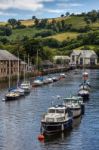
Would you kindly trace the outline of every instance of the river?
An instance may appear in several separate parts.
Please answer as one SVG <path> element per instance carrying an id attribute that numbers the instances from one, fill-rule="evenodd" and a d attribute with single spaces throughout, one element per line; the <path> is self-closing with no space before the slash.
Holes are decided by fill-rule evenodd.
<path id="1" fill-rule="evenodd" d="M 75 120 L 73 129 L 69 132 L 67 134 L 63 134 L 55 136 L 49 137 L 43 142 L 39 142 L 37 138 L 40 132 L 40 122 L 42 115 L 42 114 L 46 112 L 48 107 L 51 106 L 52 100 L 54 104 L 55 103 L 58 103 L 62 100 L 56 98 L 58 94 L 62 97 L 67 97 L 73 94 L 76 94 L 80 83 L 82 78 L 81 75 L 82 71 L 80 70 L 79 69 L 79 73 L 75 75 L 75 71 L 71 71 L 67 73 L 67 75 L 66 79 L 59 81 L 55 83 L 37 88 L 33 88 L 30 94 L 24 98 L 22 98 L 18 100 L 10 102 L 6 102 L 2 101 L 2 100 L 4 96 L 7 91 L 7 89 L 4 85 L 0 90 L 0 150 L 99 150 L 99 70 L 88 70 L 90 82 L 92 86 L 91 92 L 90 95 L 90 99 L 85 105 L 85 113 L 83 117 L 76 120 Z"/>

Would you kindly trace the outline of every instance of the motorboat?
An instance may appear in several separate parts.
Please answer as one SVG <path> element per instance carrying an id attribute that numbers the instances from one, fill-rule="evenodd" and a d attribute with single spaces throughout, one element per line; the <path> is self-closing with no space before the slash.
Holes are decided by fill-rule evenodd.
<path id="1" fill-rule="evenodd" d="M 84 81 L 88 80 L 88 75 L 89 77 L 88 72 L 83 72 L 82 77 L 83 75 L 83 80 L 86 80 Z"/>
<path id="2" fill-rule="evenodd" d="M 71 110 L 73 114 L 73 118 L 76 118 L 82 115 L 82 109 L 80 101 L 79 103 L 79 98 L 77 97 L 71 97 L 67 98 L 64 98 L 64 105 L 69 108 L 71 109 L 69 110 Z"/>
<path id="3" fill-rule="evenodd" d="M 59 132 L 62 132 L 68 129 L 68 128 L 72 128 L 72 124 L 73 118 L 72 113 L 69 108 L 66 107 L 62 105 L 56 105 L 58 106 L 53 106 L 49 108 L 48 107 L 48 111 L 47 113 L 43 115 L 41 122 L 41 126 L 43 131 L 43 133 L 47 134 L 51 134 Z"/>
<path id="4" fill-rule="evenodd" d="M 43 77 L 37 77 L 33 82 L 32 86 L 34 87 L 38 86 L 42 86 L 43 84 Z"/>
<path id="5" fill-rule="evenodd" d="M 60 73 L 60 80 L 62 78 L 66 78 L 66 74 L 64 73 Z"/>
<path id="6" fill-rule="evenodd" d="M 83 101 L 88 100 L 89 100 L 89 91 L 84 89 L 80 89 L 78 92 L 78 96 L 79 96 L 83 97 Z"/>
<path id="7" fill-rule="evenodd" d="M 44 84 L 54 83 L 53 82 L 53 78 L 52 77 L 48 77 L 44 80 Z"/>
<path id="8" fill-rule="evenodd" d="M 59 80 L 59 77 L 55 76 L 53 77 L 52 78 L 53 82 L 55 82 Z"/>
<path id="9" fill-rule="evenodd" d="M 83 98 L 80 96 L 71 96 L 73 97 L 65 98 L 64 99 L 64 103 L 66 106 L 70 108 L 73 113 L 73 117 L 76 118 L 84 114 L 85 110 L 85 105 L 83 101 Z"/>

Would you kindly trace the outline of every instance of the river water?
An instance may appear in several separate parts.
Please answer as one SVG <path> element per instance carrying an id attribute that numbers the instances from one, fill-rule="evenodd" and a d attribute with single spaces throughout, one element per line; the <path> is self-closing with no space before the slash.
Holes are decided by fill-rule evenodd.
<path id="1" fill-rule="evenodd" d="M 49 85 L 37 88 L 33 88 L 30 94 L 31 95 L 26 96 L 26 97 L 19 100 L 10 102 L 6 102 L 2 101 L 3 98 L 7 90 L 8 89 L 3 86 L 1 87 L 3 87 L 0 91 L 0 150 L 99 150 L 99 70 L 88 70 L 90 79 L 90 82 L 92 86 L 92 89 L 90 95 L 90 99 L 86 104 L 85 109 L 85 113 L 83 117 L 76 120 L 75 120 L 73 129 L 67 133 L 49 137 L 47 137 L 43 143 L 39 142 L 37 138 L 40 132 L 40 122 L 42 114 L 46 112 L 48 107 L 51 106 L 52 100 L 54 104 L 55 103 L 58 103 L 62 100 L 56 98 L 58 94 L 62 97 L 67 96 L 67 97 L 73 94 L 77 94 L 78 87 L 81 82 L 82 77 L 81 76 L 81 71 L 80 69 L 78 74 L 77 74 L 73 71 L 68 72 L 67 75 L 66 79 L 57 82 Z"/>

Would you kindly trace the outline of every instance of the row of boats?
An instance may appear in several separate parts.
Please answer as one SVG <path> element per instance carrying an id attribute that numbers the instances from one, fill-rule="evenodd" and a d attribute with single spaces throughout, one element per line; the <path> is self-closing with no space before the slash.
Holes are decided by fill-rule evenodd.
<path id="1" fill-rule="evenodd" d="M 9 101 L 19 99 L 21 97 L 26 95 L 30 93 L 31 89 L 31 85 L 29 81 L 25 81 L 23 82 L 19 85 L 17 87 L 11 88 L 9 89 L 7 94 L 5 96 L 5 101 Z"/>
<path id="2" fill-rule="evenodd" d="M 60 75 L 59 76 L 55 76 L 51 77 L 51 76 L 44 77 L 40 76 L 36 78 L 33 82 L 32 87 L 40 86 L 52 83 L 60 80 L 61 79 L 66 77 L 66 74 L 64 73 L 60 73 Z"/>
<path id="3" fill-rule="evenodd" d="M 41 123 L 41 134 L 38 138 L 39 140 L 45 137 L 43 136 L 45 135 L 52 134 L 54 133 L 63 132 L 67 130 L 72 128 L 73 126 L 73 121 L 74 119 L 79 117 L 83 115 L 84 115 L 85 109 L 85 103 L 83 102 L 89 98 L 89 94 L 90 86 L 89 82 L 87 81 L 88 75 L 89 74 L 85 73 L 83 75 L 84 81 L 83 79 L 83 84 L 80 85 L 79 90 L 77 94 L 77 96 L 73 96 L 66 98 L 62 98 L 61 105 L 57 105 L 49 107 L 47 113 L 46 113 L 42 116 Z"/>
<path id="4" fill-rule="evenodd" d="M 61 79 L 66 77 L 67 76 L 63 73 L 62 72 L 59 76 L 55 76 L 51 77 L 52 76 L 48 77 L 50 76 L 46 77 L 44 77 L 40 76 L 35 78 L 31 84 L 30 81 L 26 81 L 26 80 L 20 84 L 17 84 L 17 86 L 13 88 L 10 88 L 5 96 L 5 101 L 17 100 L 18 99 L 21 97 L 26 95 L 30 93 L 32 87 L 42 86 L 43 85 L 52 83 L 57 81 Z"/>

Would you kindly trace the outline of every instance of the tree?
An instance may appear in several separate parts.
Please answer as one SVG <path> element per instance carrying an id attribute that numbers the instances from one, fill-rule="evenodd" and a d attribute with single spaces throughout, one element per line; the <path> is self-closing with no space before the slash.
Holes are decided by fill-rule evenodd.
<path id="1" fill-rule="evenodd" d="M 66 12 L 66 16 L 69 16 L 71 14 L 68 12 Z"/>
<path id="2" fill-rule="evenodd" d="M 36 20 L 36 16 L 32 16 L 33 21 L 35 18 Z"/>
<path id="3" fill-rule="evenodd" d="M 34 21 L 36 27 L 37 25 L 38 27 L 39 22 L 40 21 L 36 18 Z"/>
<path id="4" fill-rule="evenodd" d="M 11 19 L 9 19 L 8 22 L 13 28 L 17 25 L 17 20 L 13 18 Z"/>
<path id="5" fill-rule="evenodd" d="M 61 14 L 61 17 L 64 17 L 64 14 Z"/>

